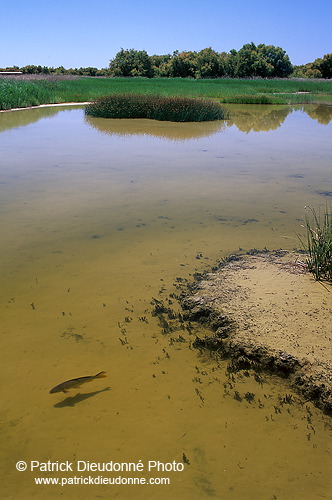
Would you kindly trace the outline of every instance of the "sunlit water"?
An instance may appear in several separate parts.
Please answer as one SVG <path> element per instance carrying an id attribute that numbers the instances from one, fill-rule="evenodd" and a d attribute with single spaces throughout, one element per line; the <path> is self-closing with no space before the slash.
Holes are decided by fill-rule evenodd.
<path id="1" fill-rule="evenodd" d="M 1 326 L 1 499 L 77 498 L 246 499 L 309 499 L 328 498 L 331 491 L 329 418 L 290 390 L 285 380 L 247 373 L 228 374 L 226 362 L 190 347 L 196 333 L 178 329 L 165 335 L 153 312 L 153 298 L 165 301 L 176 309 L 177 284 L 212 265 L 218 259 L 240 249 L 297 247 L 305 204 L 317 208 L 324 206 L 331 191 L 331 108 L 313 106 L 295 110 L 282 107 L 230 106 L 231 118 L 226 122 L 175 124 L 144 120 L 122 121 L 85 118 L 83 109 L 34 109 L 0 114 Z M 143 462 L 144 472 L 18 472 L 14 465 L 20 460 L 46 462 Z M 143 477 L 170 478 L 170 485 L 97 485 L 37 486 L 34 477 Z M 107 376 L 66 394 L 48 394 L 51 387 L 67 379 L 93 374 L 105 369 Z M 184 464 L 184 471 L 148 471 L 148 461 Z"/>

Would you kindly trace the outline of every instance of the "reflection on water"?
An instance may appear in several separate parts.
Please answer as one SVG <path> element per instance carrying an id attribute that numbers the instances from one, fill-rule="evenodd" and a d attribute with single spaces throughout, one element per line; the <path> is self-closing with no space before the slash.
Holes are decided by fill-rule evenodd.
<path id="1" fill-rule="evenodd" d="M 308 105 L 304 106 L 260 105 L 262 106 L 252 105 L 228 105 L 227 108 L 230 112 L 231 117 L 228 123 L 229 127 L 233 124 L 236 125 L 239 130 L 247 133 L 253 131 L 257 132 L 274 130 L 278 128 L 282 125 L 289 114 L 300 111 L 308 114 L 311 118 L 315 119 L 322 124 L 328 124 L 332 119 L 332 106 Z"/>
<path id="2" fill-rule="evenodd" d="M 263 106 L 259 107 L 250 105 L 244 107 L 243 105 L 232 105 L 230 109 L 231 117 L 228 123 L 229 127 L 233 124 L 236 125 L 239 130 L 247 133 L 253 131 L 257 132 L 274 130 L 281 126 L 284 122 L 287 116 L 294 111 L 291 107 L 283 106 Z"/>
<path id="3" fill-rule="evenodd" d="M 320 105 L 293 106 L 273 105 L 252 105 L 222 104 L 230 113 L 230 118 L 224 121 L 180 123 L 164 122 L 145 120 L 132 120 L 98 119 L 88 115 L 83 118 L 91 126 L 105 134 L 121 136 L 140 135 L 149 135 L 170 140 L 185 140 L 208 136 L 221 131 L 230 126 L 235 125 L 241 131 L 245 132 L 256 131 L 256 132 L 273 130 L 280 127 L 290 113 L 301 110 L 322 124 L 329 124 L 332 119 L 332 106 Z M 3 112 L 0 121 L 0 132 L 12 128 L 25 126 L 44 118 L 51 117 L 64 110 L 60 107 L 38 107 L 33 109 L 23 110 L 18 113 Z M 77 106 L 66 106 L 65 110 L 77 109 Z"/>
<path id="4" fill-rule="evenodd" d="M 319 124 L 320 123 L 325 125 L 329 124 L 332 119 L 332 106 L 314 105 L 312 105 L 305 108 L 304 108 L 307 113 L 311 118 L 317 120 Z"/>
<path id="5" fill-rule="evenodd" d="M 7 112 L 1 113 L 0 126 L 0 132 L 13 128 L 22 127 L 38 121 L 44 118 L 50 118 L 61 112 L 61 107 L 37 107 L 33 109 L 24 109 L 16 112 Z"/>
<path id="6" fill-rule="evenodd" d="M 324 125 L 308 116 L 326 116 L 310 106 L 285 115 L 285 108 L 235 108 L 231 122 L 197 125 L 187 126 L 127 121 L 105 131 L 85 120 L 83 110 L 44 109 L 0 114 L 1 131 L 0 184 L 0 217 L 3 242 L 0 253 L 1 285 L 0 289 L 2 366 L 1 411 L 2 442 L 0 448 L 2 499 L 54 498 L 62 494 L 67 498 L 163 498 L 200 499 L 209 497 L 230 499 L 285 498 L 323 498 L 329 496 L 329 418 L 292 392 L 284 381 L 252 372 L 229 373 L 226 361 L 191 348 L 199 327 L 183 323 L 173 331 L 156 316 L 156 304 L 162 300 L 176 315 L 181 285 L 209 267 L 218 259 L 240 248 L 294 248 L 305 205 L 317 207 L 325 204 L 324 192 L 331 176 L 330 147 L 331 125 Z M 34 485 L 34 476 L 71 478 L 75 473 L 54 473 L 16 472 L 15 463 L 20 460 L 114 462 L 185 462 L 184 472 L 145 471 L 140 477 L 171 477 L 170 486 L 72 485 L 67 487 Z M 94 383 L 65 395 L 49 395 L 49 390 L 56 382 L 102 371 L 108 372 L 105 386 Z M 259 121 L 269 133 L 257 133 Z M 103 473 L 114 478 L 121 474 Z"/>
<path id="7" fill-rule="evenodd" d="M 137 135 L 150 135 L 166 139 L 181 140 L 192 139 L 211 135 L 219 132 L 230 126 L 235 125 L 239 130 L 247 133 L 251 131 L 257 132 L 274 130 L 281 126 L 288 115 L 296 110 L 300 110 L 304 111 L 312 118 L 323 124 L 328 124 L 332 118 L 332 107 L 315 105 L 303 107 L 299 106 L 295 107 L 286 106 L 256 105 L 236 105 L 222 105 L 230 112 L 230 119 L 223 121 L 192 123 L 181 123 L 161 122 L 151 123 L 151 120 L 122 120 L 95 118 L 88 115 L 84 118 L 88 124 L 105 134 L 122 136 Z"/>
<path id="8" fill-rule="evenodd" d="M 127 137 L 131 135 L 138 135 L 142 136 L 147 135 L 169 140 L 175 140 L 179 141 L 198 138 L 211 135 L 224 129 L 226 125 L 224 121 L 199 122 L 181 123 L 176 123 L 152 120 L 144 119 L 135 120 L 129 119 L 111 119 L 95 118 L 88 115 L 84 117 L 88 124 L 104 134 L 114 135 Z"/>

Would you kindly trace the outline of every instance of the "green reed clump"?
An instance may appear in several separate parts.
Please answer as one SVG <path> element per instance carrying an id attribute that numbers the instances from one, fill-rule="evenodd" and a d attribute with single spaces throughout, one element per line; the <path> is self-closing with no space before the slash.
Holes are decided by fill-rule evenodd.
<path id="1" fill-rule="evenodd" d="M 263 94 L 249 95 L 251 94 L 236 95 L 228 97 L 223 98 L 220 102 L 225 103 L 248 104 L 294 104 L 298 102 L 301 103 L 309 103 L 314 100 L 314 96 L 306 94 L 307 95 L 297 94 L 296 95 L 290 94 Z"/>
<path id="2" fill-rule="evenodd" d="M 144 95 L 142 94 L 114 94 L 97 99 L 86 107 L 85 112 L 88 115 L 105 118 L 145 118 L 163 121 L 184 122 L 195 122 L 221 120 L 226 117 L 226 113 L 218 103 L 208 100 L 195 99 L 179 96 Z"/>
<path id="3" fill-rule="evenodd" d="M 55 98 L 53 85 L 48 82 L 17 81 L 4 79 L 0 79 L 0 109 L 5 110 L 7 109 L 34 106 L 42 104 L 55 102 Z"/>
<path id="4" fill-rule="evenodd" d="M 312 207 L 304 207 L 310 211 L 310 216 L 305 216 L 305 223 L 303 226 L 306 230 L 306 240 L 305 242 L 300 238 L 303 247 L 307 254 L 306 260 L 309 271 L 314 275 L 316 280 L 320 281 L 325 280 L 332 282 L 332 206 L 329 211 L 327 207 L 322 215 L 320 211 L 317 213 Z"/>
<path id="5" fill-rule="evenodd" d="M 221 102 L 227 103 L 227 102 L 231 103 L 242 104 L 275 104 L 280 102 L 281 101 L 269 95 L 258 94 L 256 95 L 249 95 L 245 94 L 247 95 L 239 95 L 232 97 L 222 99 Z"/>

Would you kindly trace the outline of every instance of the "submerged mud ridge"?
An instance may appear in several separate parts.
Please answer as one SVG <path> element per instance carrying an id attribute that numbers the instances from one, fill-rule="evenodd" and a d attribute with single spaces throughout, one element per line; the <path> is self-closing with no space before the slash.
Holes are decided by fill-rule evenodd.
<path id="1" fill-rule="evenodd" d="M 326 411 L 332 411 L 331 340 L 331 288 L 314 281 L 306 270 L 302 255 L 281 250 L 274 252 L 265 252 L 252 255 L 232 256 L 218 268 L 205 275 L 182 297 L 181 302 L 187 320 L 202 323 L 213 331 L 212 336 L 196 337 L 193 347 L 217 350 L 220 354 L 231 358 L 230 368 L 234 370 L 251 368 L 268 370 L 288 378 L 291 384 L 307 398 Z"/>

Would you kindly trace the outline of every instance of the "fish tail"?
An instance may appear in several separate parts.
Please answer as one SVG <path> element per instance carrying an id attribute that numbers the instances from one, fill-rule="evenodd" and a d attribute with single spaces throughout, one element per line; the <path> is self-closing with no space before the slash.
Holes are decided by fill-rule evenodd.
<path id="1" fill-rule="evenodd" d="M 106 376 L 106 372 L 104 371 L 103 371 L 99 372 L 99 373 L 95 375 L 95 378 L 105 378 Z"/>

